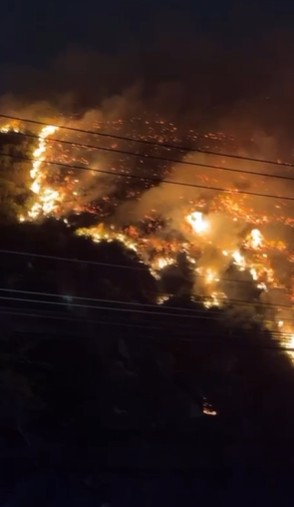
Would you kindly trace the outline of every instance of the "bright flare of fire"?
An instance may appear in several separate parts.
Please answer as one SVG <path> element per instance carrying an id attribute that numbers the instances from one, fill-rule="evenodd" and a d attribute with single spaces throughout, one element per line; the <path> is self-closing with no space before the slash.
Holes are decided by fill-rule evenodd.
<path id="1" fill-rule="evenodd" d="M 34 160 L 30 172 L 30 176 L 32 180 L 31 189 L 34 194 L 36 194 L 36 200 L 28 212 L 28 217 L 31 219 L 36 219 L 43 215 L 50 215 L 56 208 L 61 197 L 60 193 L 58 191 L 46 186 L 46 175 L 43 170 L 43 165 L 45 160 L 46 148 L 46 140 L 49 136 L 54 134 L 59 129 L 57 127 L 50 125 L 43 127 L 39 135 L 39 140 L 37 148 L 34 150 L 33 155 Z"/>
<path id="2" fill-rule="evenodd" d="M 0 132 L 3 133 L 10 133 L 8 132 L 20 133 L 21 131 L 21 130 L 17 125 L 12 123 L 13 124 L 7 124 L 0 127 Z"/>
<path id="3" fill-rule="evenodd" d="M 107 229 L 102 222 L 98 226 L 94 226 L 89 228 L 81 228 L 76 231 L 77 236 L 85 236 L 91 238 L 95 243 L 99 243 L 103 241 L 110 243 L 117 241 L 123 244 L 126 248 L 137 252 L 137 246 L 136 242 L 123 233 L 116 230 L 113 226 Z"/>
<path id="4" fill-rule="evenodd" d="M 241 271 L 245 271 L 246 267 L 247 267 L 245 258 L 238 250 L 234 252 L 233 251 L 232 258 L 234 263 L 238 268 Z"/>
<path id="5" fill-rule="evenodd" d="M 263 237 L 261 233 L 258 229 L 253 229 L 250 234 L 248 240 L 248 246 L 254 249 L 259 249 L 262 247 L 263 243 Z"/>
<path id="6" fill-rule="evenodd" d="M 208 221 L 204 218 L 203 213 L 196 211 L 195 211 L 186 217 L 187 222 L 192 226 L 193 230 L 196 234 L 201 235 L 208 231 L 209 229 L 209 225 Z"/>

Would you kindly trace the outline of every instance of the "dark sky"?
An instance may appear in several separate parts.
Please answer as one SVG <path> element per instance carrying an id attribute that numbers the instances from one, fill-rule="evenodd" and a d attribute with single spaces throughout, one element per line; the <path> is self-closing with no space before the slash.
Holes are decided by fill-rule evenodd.
<path id="1" fill-rule="evenodd" d="M 46 1 L 30 0 L 12 0 L 1 3 L 1 40 L 0 63 L 19 64 L 40 64 L 48 59 L 53 58 L 67 47 L 74 45 L 104 52 L 126 51 L 130 48 L 145 49 L 152 46 L 158 38 L 170 37 L 183 38 L 192 37 L 197 33 L 210 34 L 228 43 L 238 43 L 274 29 L 282 30 L 293 27 L 294 4 L 292 0 L 212 0 L 208 1 L 186 0 L 143 0 L 135 2 L 118 0 L 50 0 Z"/>
<path id="2" fill-rule="evenodd" d="M 292 56 L 294 52 L 294 0 L 150 0 L 131 1 L 115 0 L 10 0 L 1 4 L 0 58 L 0 100 L 8 110 L 10 101 L 27 104 L 44 102 L 64 112 L 83 111 L 97 107 L 130 115 L 135 111 L 156 111 L 184 124 L 199 121 L 235 130 L 238 123 L 245 132 L 252 125 L 259 125 L 271 135 L 280 129 L 284 138 L 285 127 L 292 134 L 294 98 L 294 69 Z"/>

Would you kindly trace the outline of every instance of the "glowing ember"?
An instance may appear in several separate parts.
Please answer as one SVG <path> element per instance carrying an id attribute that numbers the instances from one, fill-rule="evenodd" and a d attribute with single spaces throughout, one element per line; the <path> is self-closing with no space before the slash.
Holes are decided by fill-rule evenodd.
<path id="1" fill-rule="evenodd" d="M 206 401 L 203 404 L 203 414 L 210 416 L 217 416 L 218 414 L 216 410 L 211 406 L 211 404 Z"/>
<path id="2" fill-rule="evenodd" d="M 219 308 L 223 306 L 226 300 L 226 295 L 222 292 L 218 292 L 214 291 L 216 292 L 212 292 L 209 298 L 205 299 L 203 303 L 206 308 L 209 309 L 214 307 L 218 307 Z"/>
<path id="3" fill-rule="evenodd" d="M 157 303 L 158 305 L 162 305 L 163 304 L 169 300 L 171 296 L 169 295 L 161 295 L 157 297 Z"/>

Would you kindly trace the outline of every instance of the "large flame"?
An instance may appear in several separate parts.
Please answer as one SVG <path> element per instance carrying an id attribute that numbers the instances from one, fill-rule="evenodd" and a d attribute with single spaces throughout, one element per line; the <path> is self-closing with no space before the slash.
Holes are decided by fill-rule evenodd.
<path id="1" fill-rule="evenodd" d="M 30 176 L 32 180 L 31 188 L 32 192 L 36 195 L 36 199 L 30 210 L 28 212 L 28 217 L 31 219 L 35 219 L 42 215 L 49 215 L 56 209 L 61 198 L 60 192 L 47 186 L 46 181 L 46 175 L 43 170 L 43 165 L 46 158 L 46 140 L 49 136 L 54 134 L 59 129 L 57 127 L 49 125 L 44 127 L 43 127 L 39 135 L 39 140 L 37 148 L 33 151 L 33 163 L 30 172 Z"/>

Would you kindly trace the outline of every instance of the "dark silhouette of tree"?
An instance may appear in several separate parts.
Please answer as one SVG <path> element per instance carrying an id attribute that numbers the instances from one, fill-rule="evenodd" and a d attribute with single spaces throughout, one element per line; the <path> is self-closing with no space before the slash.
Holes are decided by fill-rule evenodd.
<path id="1" fill-rule="evenodd" d="M 30 190 L 29 163 L 20 160 L 19 157 L 31 156 L 31 147 L 32 143 L 28 142 L 24 137 L 10 133 L 12 134 L 0 134 L 0 223 L 14 223 L 20 215 L 24 213 L 29 206 L 32 198 L 32 193 Z"/>

